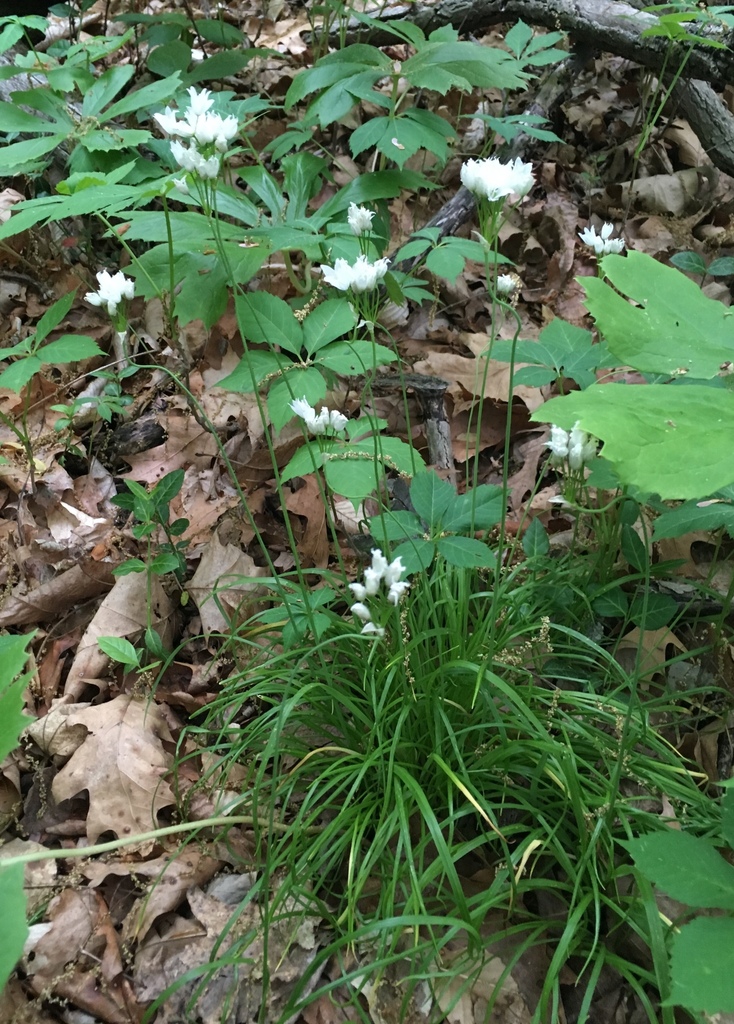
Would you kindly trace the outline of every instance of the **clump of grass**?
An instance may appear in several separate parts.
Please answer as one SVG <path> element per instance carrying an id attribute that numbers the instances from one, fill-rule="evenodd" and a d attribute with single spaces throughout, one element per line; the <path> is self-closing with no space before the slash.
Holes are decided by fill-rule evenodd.
<path id="1" fill-rule="evenodd" d="M 247 629 L 231 644 L 244 668 L 229 679 L 194 735 L 214 753 L 220 779 L 235 765 L 247 767 L 240 801 L 253 816 L 263 874 L 248 900 L 260 900 L 264 927 L 285 915 L 294 921 L 314 913 L 327 922 L 335 938 L 322 955 L 369 954 L 370 968 L 345 965 L 345 976 L 368 983 L 394 962 L 410 963 L 408 992 L 422 979 L 437 993 L 463 976 L 465 985 L 493 950 L 482 924 L 496 914 L 505 923 L 496 939 L 513 935 L 518 952 L 540 942 L 551 948 L 551 964 L 536 1018 L 558 1003 L 560 968 L 573 961 L 587 986 L 587 1010 L 603 965 L 616 969 L 653 1007 L 647 992 L 655 970 L 619 955 L 607 939 L 622 927 L 650 935 L 654 922 L 629 881 L 616 840 L 664 826 L 662 796 L 699 832 L 711 827 L 711 807 L 678 754 L 652 725 L 633 678 L 628 678 L 611 655 L 581 631 L 589 616 L 582 583 L 568 561 L 548 562 L 545 573 L 530 572 L 524 563 L 499 575 L 499 589 L 478 571 L 437 563 L 414 578 L 407 600 L 396 609 L 383 640 L 361 635 L 350 620 L 329 609 L 330 625 L 321 637 L 260 657 L 262 638 L 247 640 Z M 291 996 L 290 1012 L 310 998 L 308 972 Z M 464 962 L 445 955 L 447 945 L 458 934 L 465 936 Z M 243 729 L 236 726 L 245 701 L 259 710 Z"/>

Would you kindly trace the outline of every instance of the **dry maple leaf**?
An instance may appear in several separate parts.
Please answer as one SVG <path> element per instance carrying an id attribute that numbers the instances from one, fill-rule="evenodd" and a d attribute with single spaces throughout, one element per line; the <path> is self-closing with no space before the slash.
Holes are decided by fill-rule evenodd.
<path id="1" fill-rule="evenodd" d="M 89 730 L 89 735 L 54 780 L 51 793 L 56 801 L 67 800 L 86 789 L 89 795 L 87 834 L 91 843 L 95 843 L 103 832 L 112 831 L 120 838 L 156 828 L 158 811 L 174 802 L 172 791 L 163 777 L 171 767 L 172 759 L 163 746 L 163 740 L 172 741 L 168 727 L 159 709 L 154 703 L 122 694 L 106 704 L 88 708 L 70 717 L 69 725 L 81 723 Z"/>

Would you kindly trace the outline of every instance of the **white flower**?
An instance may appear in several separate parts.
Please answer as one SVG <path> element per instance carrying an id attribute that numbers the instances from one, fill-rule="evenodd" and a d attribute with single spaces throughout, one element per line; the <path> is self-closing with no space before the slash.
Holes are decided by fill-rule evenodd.
<path id="1" fill-rule="evenodd" d="M 211 98 L 211 91 L 203 88 L 199 93 L 193 86 L 188 89 L 190 100 L 190 104 L 188 114 L 194 116 L 198 116 L 205 113 L 210 110 L 214 102 Z"/>
<path id="2" fill-rule="evenodd" d="M 625 246 L 623 238 L 613 239 L 609 238 L 614 228 L 613 224 L 608 222 L 603 225 L 598 235 L 594 227 L 586 227 L 578 236 L 582 242 L 592 249 L 597 257 L 606 255 L 612 253 L 621 253 Z"/>
<path id="3" fill-rule="evenodd" d="M 372 222 L 375 213 L 364 207 L 353 202 L 349 204 L 348 213 L 348 224 L 353 234 L 358 236 L 371 230 Z"/>
<path id="4" fill-rule="evenodd" d="M 366 587 L 357 582 L 349 584 L 349 588 L 352 592 L 353 596 L 357 599 L 358 602 L 362 602 L 368 596 L 367 594 Z"/>
<path id="5" fill-rule="evenodd" d="M 578 470 L 595 456 L 597 449 L 597 441 L 580 428 L 580 421 L 577 422 L 569 433 L 556 425 L 551 426 L 551 438 L 545 445 L 551 450 L 551 462 L 560 463 L 567 459 L 569 466 L 572 470 Z"/>
<path id="6" fill-rule="evenodd" d="M 554 462 L 561 462 L 568 456 L 568 443 L 569 433 L 555 424 L 551 426 L 551 439 L 544 444 L 551 450 L 551 460 Z"/>
<path id="7" fill-rule="evenodd" d="M 153 115 L 154 119 L 165 133 L 171 135 L 179 134 L 179 129 L 182 128 L 186 129 L 187 127 L 184 122 L 177 121 L 176 113 L 171 107 L 166 107 L 164 113 L 157 113 Z"/>
<path id="8" fill-rule="evenodd" d="M 185 177 L 179 178 L 173 178 L 173 184 L 176 190 L 182 194 L 188 196 L 190 193 L 187 181 Z"/>
<path id="9" fill-rule="evenodd" d="M 370 622 L 372 618 L 369 608 L 363 603 L 357 602 L 350 607 L 350 611 L 363 622 Z"/>
<path id="10" fill-rule="evenodd" d="M 509 297 L 514 295 L 518 288 L 518 283 L 515 277 L 511 275 L 499 275 L 496 279 L 495 284 L 497 295 L 503 297 Z"/>
<path id="11" fill-rule="evenodd" d="M 310 432 L 316 435 L 323 435 L 329 427 L 337 431 L 342 430 L 348 421 L 347 417 L 335 410 L 330 411 L 325 406 L 318 414 L 305 398 L 295 399 L 289 403 L 293 412 L 304 420 L 306 426 Z"/>
<path id="12" fill-rule="evenodd" d="M 192 62 L 200 62 L 204 60 L 206 56 L 205 52 L 198 48 L 192 48 L 191 54 L 191 58 Z"/>
<path id="13" fill-rule="evenodd" d="M 171 144 L 171 152 L 177 163 L 185 170 L 195 174 L 204 179 L 212 179 L 218 176 L 221 165 L 221 158 L 218 154 L 206 158 L 199 150 L 194 140 L 188 149 L 177 140 L 173 140 Z"/>
<path id="14" fill-rule="evenodd" d="M 397 606 L 401 598 L 410 585 L 409 581 L 396 581 L 390 585 L 388 593 L 388 602 L 396 606 Z"/>
<path id="15" fill-rule="evenodd" d="M 387 560 L 380 549 L 371 549 L 372 560 L 371 567 L 373 571 L 379 575 L 380 580 L 384 579 L 385 574 L 388 570 L 389 566 Z"/>
<path id="16" fill-rule="evenodd" d="M 373 622 L 368 622 L 363 627 L 361 631 L 362 634 L 373 634 L 378 637 L 383 638 L 385 634 L 384 628 L 376 626 Z"/>
<path id="17" fill-rule="evenodd" d="M 367 596 L 375 596 L 379 591 L 382 580 L 382 574 L 376 571 L 372 568 L 366 568 L 364 574 L 364 583 L 365 591 Z"/>
<path id="18" fill-rule="evenodd" d="M 384 580 L 388 587 L 391 587 L 399 581 L 401 575 L 405 572 L 405 568 L 403 564 L 400 555 L 386 567 L 384 574 Z"/>
<path id="19" fill-rule="evenodd" d="M 365 255 L 360 255 L 352 267 L 343 257 L 336 260 L 333 268 L 325 265 L 321 267 L 324 281 L 341 291 L 351 290 L 356 293 L 361 293 L 375 288 L 378 282 L 384 278 L 390 262 L 387 258 L 378 259 L 373 265 Z"/>
<path id="20" fill-rule="evenodd" d="M 568 446 L 568 455 L 569 465 L 571 469 L 579 469 L 596 455 L 597 443 L 595 439 L 590 437 L 588 433 L 580 429 L 580 422 L 577 421 L 569 435 Z"/>
<path id="21" fill-rule="evenodd" d="M 461 171 L 461 181 L 466 188 L 478 197 L 492 201 L 496 201 L 512 194 L 525 197 L 534 185 L 534 179 L 531 163 L 524 163 L 518 158 L 508 163 L 501 162 L 498 158 L 491 157 L 481 160 L 470 159 L 463 164 Z"/>
<path id="22" fill-rule="evenodd" d="M 123 299 L 132 299 L 134 295 L 134 281 L 128 278 L 121 272 L 112 275 L 105 270 L 95 273 L 99 286 L 98 291 L 86 293 L 85 298 L 92 305 L 106 308 L 108 313 L 112 318 L 116 315 L 118 307 Z"/>

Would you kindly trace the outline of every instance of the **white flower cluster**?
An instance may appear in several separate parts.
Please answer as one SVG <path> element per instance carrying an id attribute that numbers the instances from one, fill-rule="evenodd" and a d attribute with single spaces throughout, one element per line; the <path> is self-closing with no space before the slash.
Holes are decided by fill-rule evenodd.
<path id="1" fill-rule="evenodd" d="M 357 600 L 349 610 L 364 623 L 361 634 L 373 634 L 383 638 L 385 632 L 384 628 L 377 626 L 372 620 L 372 614 L 365 600 L 378 594 L 383 583 L 388 587 L 387 599 L 390 604 L 397 606 L 410 585 L 408 581 L 399 580 L 405 570 L 400 556 L 389 563 L 380 549 L 372 549 L 372 564 L 364 572 L 364 583 L 353 583 L 348 586 Z"/>
<path id="2" fill-rule="evenodd" d="M 531 163 L 524 163 L 518 158 L 505 164 L 494 156 L 480 160 L 470 159 L 463 164 L 460 174 L 462 183 L 467 189 L 479 198 L 483 198 L 493 202 L 513 194 L 522 198 L 528 194 L 534 185 L 534 177 Z"/>
<path id="3" fill-rule="evenodd" d="M 625 246 L 623 238 L 613 239 L 609 238 L 614 228 L 614 224 L 608 222 L 603 225 L 598 235 L 594 227 L 586 227 L 578 236 L 584 244 L 591 248 L 597 257 L 605 256 L 611 253 L 621 253 Z"/>
<path id="4" fill-rule="evenodd" d="M 497 295 L 504 298 L 514 297 L 515 293 L 519 290 L 521 280 L 514 275 L 507 275 L 498 275 L 495 281 Z"/>
<path id="5" fill-rule="evenodd" d="M 349 419 L 337 410 L 330 410 L 324 406 L 318 414 L 305 398 L 290 401 L 290 407 L 294 413 L 303 419 L 308 430 L 315 435 L 323 435 L 329 427 L 338 432 L 343 430 Z"/>
<path id="6" fill-rule="evenodd" d="M 545 446 L 551 450 L 551 462 L 558 463 L 567 460 L 570 469 L 577 470 L 587 463 L 596 455 L 598 441 L 580 428 L 580 422 L 578 420 L 570 432 L 556 425 L 551 426 L 551 437 Z"/>
<path id="7" fill-rule="evenodd" d="M 372 264 L 364 253 L 358 257 L 354 265 L 350 265 L 346 259 L 338 258 L 335 262 L 334 267 L 322 266 L 322 274 L 326 282 L 341 291 L 346 291 L 350 290 L 355 293 L 361 293 L 374 289 L 378 283 L 384 278 L 390 262 L 388 258 L 378 259 Z"/>
<path id="8" fill-rule="evenodd" d="M 359 236 L 364 233 L 371 231 L 372 221 L 375 215 L 374 211 L 371 211 L 365 207 L 356 205 L 353 201 L 349 206 L 348 211 L 348 224 L 351 231 L 355 236 Z"/>
<path id="9" fill-rule="evenodd" d="M 168 106 L 164 112 L 155 114 L 154 118 L 166 134 L 190 140 L 188 148 L 175 138 L 171 143 L 171 152 L 178 164 L 185 170 L 195 174 L 204 179 L 212 179 L 218 176 L 221 166 L 221 154 L 225 153 L 230 142 L 238 132 L 238 121 L 233 115 L 223 118 L 218 114 L 210 112 L 213 102 L 210 91 L 204 88 L 199 92 L 192 86 L 189 88 L 190 104 L 183 120 L 178 119 L 175 111 Z"/>
<path id="10" fill-rule="evenodd" d="M 132 299 L 134 295 L 134 281 L 126 277 L 122 272 L 118 272 L 113 275 L 104 270 L 95 273 L 99 287 L 97 292 L 87 292 L 84 299 L 92 305 L 105 308 L 112 318 L 116 315 L 118 307 L 124 299 Z"/>

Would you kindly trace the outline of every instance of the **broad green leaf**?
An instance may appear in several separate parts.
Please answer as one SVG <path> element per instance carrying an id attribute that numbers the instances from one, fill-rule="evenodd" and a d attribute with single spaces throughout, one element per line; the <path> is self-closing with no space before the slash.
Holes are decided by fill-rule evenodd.
<path id="1" fill-rule="evenodd" d="M 475 538 L 460 536 L 446 536 L 438 539 L 436 545 L 438 552 L 448 563 L 461 568 L 486 567 L 494 567 L 496 559 L 494 554 L 486 544 Z"/>
<path id="2" fill-rule="evenodd" d="M 634 624 L 647 631 L 660 629 L 669 624 L 678 612 L 678 606 L 676 602 L 670 595 L 655 593 L 650 593 L 646 595 L 637 595 L 632 602 L 629 611 L 629 617 Z"/>
<path id="3" fill-rule="evenodd" d="M 340 298 L 323 302 L 310 313 L 303 322 L 303 337 L 305 349 L 310 356 L 321 349 L 326 345 L 352 330 L 356 323 L 356 316 L 349 303 Z"/>
<path id="4" fill-rule="evenodd" d="M 111 636 L 99 637 L 97 642 L 100 650 L 114 661 L 119 663 L 125 666 L 134 668 L 139 666 L 140 660 L 138 652 L 136 651 L 131 642 L 124 638 Z"/>
<path id="5" fill-rule="evenodd" d="M 377 458 L 383 462 L 386 467 L 405 475 L 412 476 L 424 469 L 424 463 L 419 453 L 410 445 L 397 438 L 379 436 L 354 443 L 349 451 L 354 451 Z"/>
<path id="6" fill-rule="evenodd" d="M 646 493 L 656 492 L 663 500 L 704 498 L 734 481 L 734 458 L 731 447 L 722 440 L 734 435 L 734 396 L 731 392 L 695 385 L 677 388 L 664 385 L 635 385 L 611 384 L 593 386 L 583 391 L 552 399 L 532 414 L 531 420 L 554 423 L 570 431 L 578 420 L 583 429 L 604 441 L 603 455 L 611 464 L 623 483 L 634 485 Z"/>
<path id="7" fill-rule="evenodd" d="M 44 365 L 59 363 L 68 363 L 103 355 L 102 351 L 96 343 L 89 336 L 73 335 L 68 335 L 51 342 L 37 350 L 37 354 Z"/>
<path id="8" fill-rule="evenodd" d="M 57 125 L 31 114 L 12 103 L 4 101 L 0 103 L 0 123 L 3 132 L 9 133 L 14 132 L 43 133 L 57 131 Z"/>
<path id="9" fill-rule="evenodd" d="M 303 346 L 303 331 L 290 306 L 283 300 L 269 292 L 261 291 L 236 296 L 237 320 L 244 337 L 255 343 L 277 346 L 297 356 Z"/>
<path id="10" fill-rule="evenodd" d="M 24 890 L 24 867 L 21 863 L 4 868 L 0 858 L 0 905 L 3 909 L 3 926 L 0 930 L 0 992 L 2 991 L 21 957 L 29 931 L 26 921 L 26 900 Z"/>
<path id="11" fill-rule="evenodd" d="M 4 146 L 0 150 L 0 174 L 7 176 L 13 174 L 23 173 L 21 169 L 36 165 L 42 157 L 50 153 L 67 139 L 67 134 L 55 134 L 49 137 L 31 139 Z"/>
<path id="12" fill-rule="evenodd" d="M 412 574 L 427 569 L 434 560 L 436 552 L 436 545 L 434 541 L 418 537 L 400 544 L 392 552 L 392 558 L 400 557 L 406 568 L 406 574 Z"/>
<path id="13" fill-rule="evenodd" d="M 379 516 L 371 517 L 368 521 L 370 531 L 376 540 L 388 547 L 395 542 L 420 535 L 424 532 L 422 521 L 415 513 L 405 510 L 395 510 L 397 511 L 386 512 Z M 425 474 L 420 474 L 416 479 Z"/>
<path id="14" fill-rule="evenodd" d="M 34 634 L 24 636 L 0 636 L 0 761 L 4 760 L 18 745 L 20 734 L 31 720 L 23 712 L 23 691 L 27 684 L 27 680 L 20 676 L 28 660 L 27 647 Z"/>
<path id="15" fill-rule="evenodd" d="M 137 113 L 151 107 L 155 107 L 163 103 L 170 104 L 172 92 L 178 87 L 178 71 L 162 81 L 157 81 L 137 89 L 113 104 L 106 110 L 105 116 L 108 121 L 130 113 Z"/>
<path id="16" fill-rule="evenodd" d="M 148 54 L 147 61 L 148 69 L 155 75 L 168 80 L 173 75 L 179 75 L 186 71 L 191 62 L 192 56 L 191 47 L 180 39 L 176 39 L 152 49 Z"/>
<path id="17" fill-rule="evenodd" d="M 272 217 L 276 221 L 281 219 L 286 203 L 285 199 L 276 181 L 259 163 L 249 167 L 240 168 L 238 172 L 239 176 L 266 206 Z"/>
<path id="18" fill-rule="evenodd" d="M 671 988 L 666 1004 L 678 1004 L 709 1015 L 734 1013 L 734 919 L 727 917 L 704 918 L 700 917 L 683 926 L 674 939 L 671 952 Z"/>
<path id="19" fill-rule="evenodd" d="M 317 352 L 315 361 L 318 365 L 344 376 L 355 376 L 364 374 L 371 371 L 380 366 L 396 361 L 398 357 L 396 353 L 382 345 L 366 341 L 335 342 Z"/>
<path id="20" fill-rule="evenodd" d="M 280 479 L 284 483 L 295 477 L 306 476 L 314 472 L 323 465 L 325 457 L 341 448 L 341 443 L 337 441 L 325 441 L 321 438 L 320 442 L 315 440 L 307 443 L 297 450 L 283 471 Z"/>
<path id="21" fill-rule="evenodd" d="M 90 89 L 84 93 L 82 111 L 84 117 L 97 117 L 112 100 L 125 86 L 135 74 L 135 64 L 124 64 L 110 67 L 103 72 L 93 83 Z"/>
<path id="22" fill-rule="evenodd" d="M 167 504 L 179 493 L 183 485 L 185 473 L 183 469 L 177 469 L 170 472 L 160 479 L 150 493 L 149 497 L 154 501 L 156 508 L 161 508 L 162 505 Z"/>
<path id="23" fill-rule="evenodd" d="M 587 294 L 587 304 L 612 353 L 622 363 L 644 372 L 671 374 L 687 373 L 691 378 L 702 379 L 717 376 L 723 363 L 734 361 L 734 311 L 703 294 L 699 286 L 676 269 L 665 266 L 646 254 L 632 250 L 626 256 L 612 255 L 603 258 L 602 268 L 610 284 L 596 278 L 584 278 L 582 282 Z"/>
<path id="24" fill-rule="evenodd" d="M 698 503 L 694 501 L 688 501 L 678 507 L 662 513 L 654 522 L 653 540 L 679 537 L 694 531 L 714 531 L 723 527 L 730 536 L 734 537 L 734 506 L 724 501 L 715 501 Z"/>
<path id="25" fill-rule="evenodd" d="M 0 387 L 8 389 L 17 393 L 21 392 L 23 388 L 42 367 L 42 362 L 38 357 L 30 355 L 17 361 L 0 373 Z"/>
<path id="26" fill-rule="evenodd" d="M 362 204 L 381 199 L 393 198 L 403 191 L 421 191 L 438 187 L 418 172 L 402 170 L 389 170 L 360 175 L 343 188 L 314 213 L 311 220 L 318 229 L 347 210 L 350 203 Z"/>
<path id="27" fill-rule="evenodd" d="M 280 431 L 284 425 L 294 418 L 295 414 L 289 404 L 295 399 L 306 398 L 310 405 L 314 406 L 326 396 L 327 387 L 323 377 L 318 370 L 312 367 L 294 368 L 271 386 L 268 392 L 267 403 L 269 417 L 275 432 Z"/>
<path id="28" fill-rule="evenodd" d="M 674 899 L 693 907 L 734 910 L 734 867 L 728 863 L 708 840 L 674 829 L 666 829 L 620 843 L 633 857 L 635 864 L 642 874 Z"/>
<path id="29" fill-rule="evenodd" d="M 229 375 L 218 382 L 217 387 L 239 393 L 251 393 L 259 388 L 266 378 L 279 373 L 294 365 L 288 358 L 277 353 L 252 349 L 246 352 L 237 366 Z"/>
<path id="30" fill-rule="evenodd" d="M 604 617 L 623 618 L 626 616 L 629 606 L 629 598 L 625 591 L 619 586 L 614 586 L 593 598 L 592 603 L 592 608 L 596 614 Z"/>
<path id="31" fill-rule="evenodd" d="M 523 551 L 528 558 L 543 556 L 547 554 L 550 549 L 550 544 L 547 532 L 538 518 L 534 518 L 531 522 L 523 537 L 522 542 Z"/>
<path id="32" fill-rule="evenodd" d="M 704 275 L 707 271 L 707 266 L 705 262 L 699 254 L 691 251 L 679 252 L 670 257 L 670 262 L 676 267 L 682 271 Z"/>
<path id="33" fill-rule="evenodd" d="M 191 70 L 182 75 L 182 85 L 188 87 L 201 81 L 218 81 L 229 76 L 237 74 L 246 67 L 256 55 L 269 52 L 254 48 L 240 50 L 228 50 L 217 53 L 194 65 Z"/>
<path id="34" fill-rule="evenodd" d="M 504 514 L 505 510 L 502 488 L 494 485 L 482 485 L 458 497 L 444 516 L 441 524 L 444 530 L 456 533 L 477 529 L 488 529 L 500 522 Z"/>
<path id="35" fill-rule="evenodd" d="M 721 257 L 712 261 L 707 268 L 707 273 L 712 276 L 730 276 L 734 275 L 734 258 L 730 257 Z"/>
<path id="36" fill-rule="evenodd" d="M 465 269 L 465 258 L 451 247 L 445 246 L 439 246 L 428 253 L 426 260 L 426 267 L 433 273 L 448 280 L 454 281 Z"/>
<path id="37" fill-rule="evenodd" d="M 288 198 L 288 204 L 286 210 L 286 221 L 292 221 L 305 217 L 309 202 L 317 191 L 327 164 L 324 159 L 308 152 L 293 154 L 282 160 L 281 167 L 284 173 L 284 190 Z"/>
<path id="38" fill-rule="evenodd" d="M 649 561 L 648 553 L 644 543 L 639 536 L 634 530 L 631 525 L 625 524 L 622 526 L 621 539 L 621 550 L 629 565 L 639 572 L 644 573 L 647 569 Z"/>
<path id="39" fill-rule="evenodd" d="M 410 498 L 417 514 L 433 527 L 438 526 L 445 512 L 458 496 L 455 489 L 450 483 L 440 478 L 433 470 L 418 474 L 414 479 L 410 488 Z"/>
<path id="40" fill-rule="evenodd" d="M 373 458 L 366 457 L 362 459 L 348 458 L 344 456 L 334 455 L 324 462 L 324 471 L 327 482 L 333 491 L 351 500 L 355 507 L 368 496 L 378 489 L 383 474 L 378 465 Z"/>

